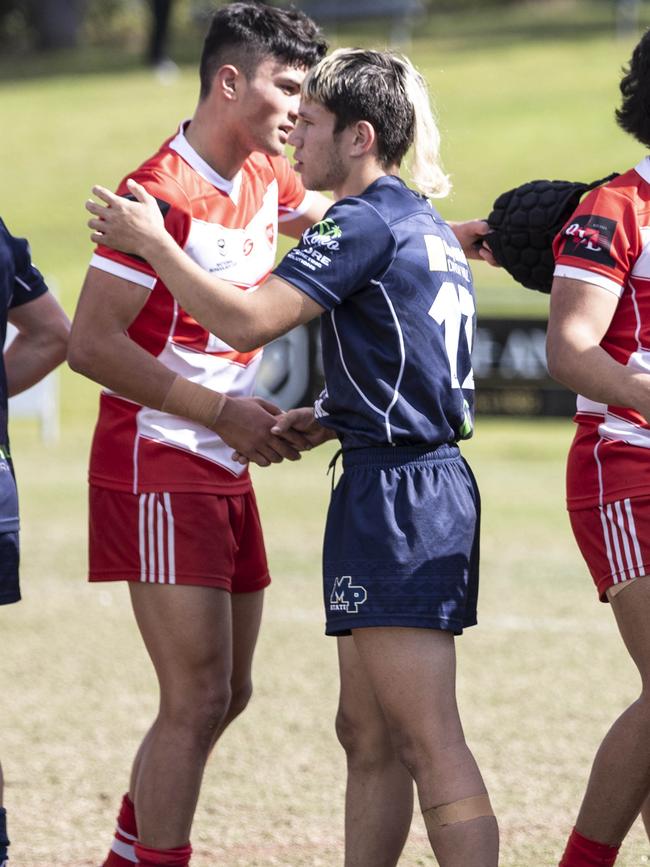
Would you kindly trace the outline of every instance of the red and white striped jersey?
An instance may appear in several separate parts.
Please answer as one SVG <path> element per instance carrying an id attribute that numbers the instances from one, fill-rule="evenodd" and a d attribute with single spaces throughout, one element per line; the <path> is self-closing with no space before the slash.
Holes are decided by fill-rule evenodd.
<path id="1" fill-rule="evenodd" d="M 600 344 L 605 351 L 620 363 L 650 373 L 650 156 L 634 168 L 588 194 L 555 240 L 555 275 L 588 282 L 616 295 L 619 301 L 610 325 Z M 635 409 L 602 404 L 578 395 L 575 420 L 579 427 L 569 461 L 567 495 L 570 508 L 586 507 L 650 493 L 650 451 L 650 424 Z"/>
<path id="2" fill-rule="evenodd" d="M 237 285 L 244 291 L 255 290 L 274 266 L 279 221 L 295 218 L 309 207 L 304 187 L 285 158 L 253 153 L 231 181 L 220 177 L 189 144 L 182 126 L 176 135 L 164 143 L 158 152 L 127 176 L 135 179 L 159 200 L 167 229 L 189 256 L 206 270 Z M 100 410 L 91 453 L 89 480 L 96 485 L 139 493 L 159 490 L 239 493 L 251 486 L 247 470 L 230 459 L 231 450 L 216 434 L 199 424 L 131 402 L 106 389 L 100 397 Z M 129 337 L 173 371 L 208 388 L 234 396 L 251 395 L 262 350 L 240 353 L 202 327 L 178 303 L 144 260 L 99 246 L 92 257 L 91 266 L 151 289 L 149 298 L 128 330 Z M 124 180 L 117 192 L 128 193 Z"/>

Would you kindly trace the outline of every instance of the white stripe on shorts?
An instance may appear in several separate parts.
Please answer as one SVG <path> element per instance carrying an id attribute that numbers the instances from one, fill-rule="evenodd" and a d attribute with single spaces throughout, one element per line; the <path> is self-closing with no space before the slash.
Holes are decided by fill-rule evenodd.
<path id="1" fill-rule="evenodd" d="M 601 520 L 606 550 L 615 585 L 626 580 L 645 575 L 642 556 L 633 516 L 631 500 L 628 498 L 600 506 Z"/>
<path id="2" fill-rule="evenodd" d="M 170 493 L 144 493 L 139 495 L 138 537 L 140 564 L 140 580 L 147 583 L 176 584 L 174 522 Z"/>
<path id="3" fill-rule="evenodd" d="M 170 584 L 176 584 L 175 567 L 175 546 L 174 521 L 170 495 L 169 493 L 164 493 L 163 498 L 164 506 L 167 518 L 168 570 L 168 580 Z"/>

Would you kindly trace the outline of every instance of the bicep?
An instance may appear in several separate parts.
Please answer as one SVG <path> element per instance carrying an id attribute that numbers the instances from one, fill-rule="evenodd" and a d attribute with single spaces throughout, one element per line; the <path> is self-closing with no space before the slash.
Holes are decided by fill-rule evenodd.
<path id="1" fill-rule="evenodd" d="M 144 306 L 150 294 L 150 290 L 145 287 L 125 280 L 96 268 L 91 267 L 88 272 L 81 291 L 73 321 L 73 336 L 82 330 L 89 335 L 103 336 L 117 332 L 122 332 L 128 328 Z"/>
<path id="2" fill-rule="evenodd" d="M 558 344 L 586 348 L 600 343 L 608 329 L 620 300 L 615 294 L 604 289 L 600 286 L 583 281 L 561 277 L 555 277 L 552 288 L 548 330 L 548 341 L 551 348 Z"/>
<path id="3" fill-rule="evenodd" d="M 19 332 L 25 334 L 50 333 L 66 337 L 70 327 L 70 323 L 66 314 L 52 294 L 48 292 L 33 300 L 12 308 L 8 312 L 8 320 Z"/>

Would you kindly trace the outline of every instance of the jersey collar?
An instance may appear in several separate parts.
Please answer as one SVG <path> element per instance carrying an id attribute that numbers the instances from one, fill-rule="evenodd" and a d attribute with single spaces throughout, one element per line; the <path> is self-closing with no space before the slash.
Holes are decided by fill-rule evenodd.
<path id="1" fill-rule="evenodd" d="M 242 174 L 239 170 L 231 180 L 226 179 L 219 175 L 194 149 L 189 143 L 184 132 L 191 121 L 187 120 L 180 124 L 178 133 L 169 144 L 170 149 L 175 151 L 202 177 L 212 185 L 229 196 L 236 206 L 238 202 L 242 180 Z"/>
<path id="2" fill-rule="evenodd" d="M 635 166 L 635 171 L 640 175 L 642 179 L 648 183 L 650 183 L 650 156 L 646 156 L 642 161 Z"/>

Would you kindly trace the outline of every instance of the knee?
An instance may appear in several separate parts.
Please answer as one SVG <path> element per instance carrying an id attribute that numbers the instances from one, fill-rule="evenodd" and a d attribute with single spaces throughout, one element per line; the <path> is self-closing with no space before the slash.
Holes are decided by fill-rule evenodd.
<path id="1" fill-rule="evenodd" d="M 188 731 L 193 739 L 206 744 L 211 742 L 215 733 L 222 725 L 227 714 L 231 699 L 230 688 L 228 684 L 204 684 L 194 684 L 193 689 L 175 697 L 173 701 L 162 702 L 162 714 L 173 724 Z"/>
<path id="2" fill-rule="evenodd" d="M 232 697 L 229 685 L 216 684 L 206 688 L 201 699 L 198 703 L 196 714 L 197 728 L 207 736 L 210 740 L 214 734 L 222 725 L 227 715 Z"/>
<path id="3" fill-rule="evenodd" d="M 227 721 L 229 722 L 233 720 L 245 710 L 249 703 L 253 693 L 253 686 L 250 680 L 245 683 L 235 686 L 232 689 L 230 701 L 227 713 Z"/>
<path id="4" fill-rule="evenodd" d="M 335 726 L 337 737 L 346 754 L 348 765 L 360 770 L 371 770 L 395 760 L 395 754 L 387 731 L 382 722 L 364 719 L 352 713 L 340 708 L 337 714 Z"/>
<path id="5" fill-rule="evenodd" d="M 473 761 L 465 740 L 461 733 L 453 735 L 446 733 L 441 737 L 437 737 L 426 731 L 408 731 L 394 727 L 391 731 L 391 740 L 397 757 L 416 780 L 424 774 L 443 778 L 464 766 L 467 761 Z"/>

